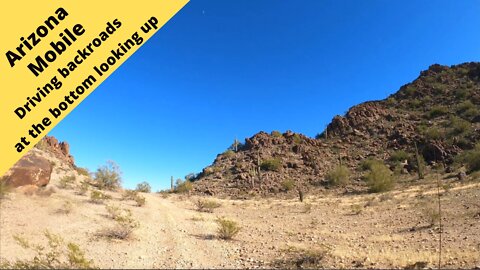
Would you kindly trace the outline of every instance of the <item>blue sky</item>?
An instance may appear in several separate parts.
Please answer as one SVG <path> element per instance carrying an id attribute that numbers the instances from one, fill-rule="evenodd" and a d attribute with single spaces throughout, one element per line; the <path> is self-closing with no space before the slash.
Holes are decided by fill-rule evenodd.
<path id="1" fill-rule="evenodd" d="M 149 181 L 155 191 L 169 186 L 171 176 L 182 178 L 190 172 L 198 172 L 207 166 L 237 138 L 242 139 L 252 136 L 259 131 L 292 130 L 312 137 L 321 132 L 335 115 L 345 113 L 351 106 L 368 100 L 383 99 L 417 77 L 420 71 L 435 63 L 448 65 L 480 60 L 480 6 L 478 1 L 433 1 L 283 0 L 193 0 L 161 29 L 55 128 L 50 134 L 69 142 L 77 165 L 94 170 L 107 160 L 115 160 L 123 170 L 124 186 L 131 188 L 141 181 Z"/>

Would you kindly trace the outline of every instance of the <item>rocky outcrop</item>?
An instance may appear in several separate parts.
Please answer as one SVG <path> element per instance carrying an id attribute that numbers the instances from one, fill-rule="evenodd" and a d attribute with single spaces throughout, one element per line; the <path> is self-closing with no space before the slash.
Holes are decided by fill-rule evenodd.
<path id="1" fill-rule="evenodd" d="M 421 73 L 418 79 L 401 87 L 399 91 L 384 100 L 366 102 L 350 108 L 344 116 L 337 115 L 322 133 L 315 139 L 289 131 L 282 134 L 278 132 L 267 133 L 262 131 L 245 140 L 245 144 L 236 151 L 227 151 L 216 158 L 212 165 L 204 169 L 196 179 L 195 192 L 202 194 L 229 195 L 233 197 L 241 197 L 247 194 L 283 194 L 288 187 L 285 183 L 294 182 L 296 187 L 308 189 L 323 189 L 326 173 L 341 162 L 352 170 L 352 184 L 350 188 L 362 187 L 361 174 L 358 168 L 361 161 L 370 157 L 387 161 L 394 152 L 400 150 L 414 154 L 416 145 L 428 164 L 440 163 L 451 164 L 456 156 L 465 150 L 472 149 L 480 138 L 480 63 L 466 63 L 452 67 L 436 65 Z M 262 168 L 262 163 L 272 161 L 278 165 L 277 169 Z M 290 189 L 290 193 L 297 191 Z"/>
<path id="2" fill-rule="evenodd" d="M 59 159 L 73 166 L 74 166 L 74 159 L 72 155 L 70 153 L 70 147 L 68 143 L 66 142 L 59 142 L 55 137 L 51 136 L 46 136 L 38 143 L 36 147 L 44 151 L 47 151 L 52 153 L 53 154 Z"/>
<path id="3" fill-rule="evenodd" d="M 37 154 L 30 152 L 19 160 L 3 177 L 3 181 L 8 185 L 13 187 L 26 186 L 26 185 L 45 186 L 49 183 L 53 167 L 52 163 L 47 159 Z"/>

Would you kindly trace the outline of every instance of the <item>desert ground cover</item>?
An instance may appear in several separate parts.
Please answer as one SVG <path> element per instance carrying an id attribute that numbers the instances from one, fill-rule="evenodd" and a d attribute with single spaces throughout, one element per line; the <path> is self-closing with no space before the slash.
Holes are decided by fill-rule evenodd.
<path id="1" fill-rule="evenodd" d="M 472 268 L 480 266 L 480 182 L 475 178 L 461 183 L 454 178 L 442 179 L 439 190 L 435 179 L 446 176 L 430 175 L 419 185 L 411 185 L 408 178 L 393 191 L 379 194 L 358 194 L 327 191 L 320 195 L 307 194 L 303 203 L 295 197 L 284 199 L 254 197 L 247 200 L 236 200 L 163 193 L 142 193 L 146 204 L 140 207 L 132 200 L 124 200 L 122 192 L 103 191 L 112 197 L 99 203 L 94 203 L 88 194 L 81 194 L 80 175 L 76 175 L 77 182 L 66 188 L 58 187 L 69 172 L 60 166 L 56 166 L 50 185 L 54 192 L 47 195 L 22 188 L 10 193 L 0 203 L 0 257 L 4 260 L 32 259 L 35 254 L 18 244 L 18 236 L 32 243 L 45 244 L 44 230 L 63 237 L 64 241 L 77 244 L 85 253 L 85 257 L 92 260 L 94 265 L 101 268 L 245 268 L 300 267 L 371 268 L 437 267 L 438 263 L 440 229 L 437 208 L 437 190 L 441 193 L 442 248 L 441 267 L 454 268 Z M 108 236 L 105 231 L 117 227 L 119 212 L 131 214 L 127 217 L 136 223 L 128 237 L 124 239 Z M 218 218 L 224 218 L 235 222 L 241 230 L 230 241 L 220 238 L 218 232 Z"/>

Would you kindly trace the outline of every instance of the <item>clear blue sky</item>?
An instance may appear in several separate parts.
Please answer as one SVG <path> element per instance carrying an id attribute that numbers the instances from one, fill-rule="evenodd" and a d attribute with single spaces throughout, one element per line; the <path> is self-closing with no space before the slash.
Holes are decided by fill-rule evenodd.
<path id="1" fill-rule="evenodd" d="M 351 106 L 368 100 L 383 99 L 417 77 L 420 71 L 435 63 L 448 65 L 480 60 L 480 1 L 413 1 L 269 0 L 192 0 L 183 9 L 50 133 L 60 139 L 68 141 L 78 165 L 94 170 L 107 160 L 115 160 L 123 170 L 124 186 L 132 188 L 140 181 L 149 181 L 155 190 L 168 187 L 170 176 L 181 178 L 191 172 L 197 172 L 213 162 L 217 154 L 223 152 L 236 137 L 243 139 L 260 131 L 291 130 L 313 136 L 322 131 L 328 122 L 337 114 L 344 114 Z"/>

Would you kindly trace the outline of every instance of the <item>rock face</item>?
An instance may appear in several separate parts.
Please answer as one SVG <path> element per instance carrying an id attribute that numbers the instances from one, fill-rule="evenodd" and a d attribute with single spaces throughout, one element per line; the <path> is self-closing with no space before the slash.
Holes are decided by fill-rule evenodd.
<path id="1" fill-rule="evenodd" d="M 384 100 L 366 102 L 350 108 L 344 116 L 336 116 L 323 132 L 315 139 L 289 131 L 282 134 L 278 132 L 267 133 L 261 132 L 245 140 L 245 144 L 236 151 L 228 151 L 218 155 L 212 165 L 204 169 L 197 178 L 194 189 L 198 193 L 203 194 L 228 195 L 234 197 L 240 197 L 250 194 L 282 194 L 284 190 L 293 193 L 297 187 L 309 189 L 324 189 L 325 174 L 340 163 L 350 168 L 353 182 L 350 188 L 362 187 L 362 173 L 358 168 L 361 161 L 369 157 L 382 160 L 386 163 L 395 151 L 402 150 L 413 155 L 416 146 L 428 164 L 443 163 L 448 167 L 457 155 L 474 147 L 480 140 L 480 63 L 466 63 L 452 67 L 433 65 L 414 81 L 401 87 L 399 91 Z M 262 162 L 274 162 L 279 166 L 273 170 L 267 166 L 262 168 Z M 288 182 L 293 182 L 296 188 L 288 188 Z"/>
<path id="2" fill-rule="evenodd" d="M 59 142 L 55 137 L 47 136 L 40 141 L 35 147 L 37 150 L 29 152 L 16 163 L 4 176 L 0 178 L 0 181 L 5 181 L 6 184 L 13 187 L 26 186 L 35 186 L 39 187 L 46 186 L 50 181 L 50 179 L 53 168 L 52 162 L 41 154 L 44 152 L 52 154 L 60 160 L 73 167 L 75 166 L 73 157 L 70 153 L 69 145 L 65 142 Z"/>
<path id="3" fill-rule="evenodd" d="M 46 186 L 49 182 L 53 167 L 49 160 L 36 154 L 32 153 L 28 153 L 28 154 L 18 161 L 4 176 L 4 180 L 7 185 L 14 187 L 29 185 L 42 186 Z"/>
<path id="4" fill-rule="evenodd" d="M 52 153 L 59 159 L 65 161 L 67 164 L 74 165 L 74 159 L 72 155 L 70 153 L 70 147 L 68 143 L 66 142 L 60 142 L 54 137 L 50 136 L 46 136 L 38 143 L 36 147 L 42 150 L 51 152 Z"/>

